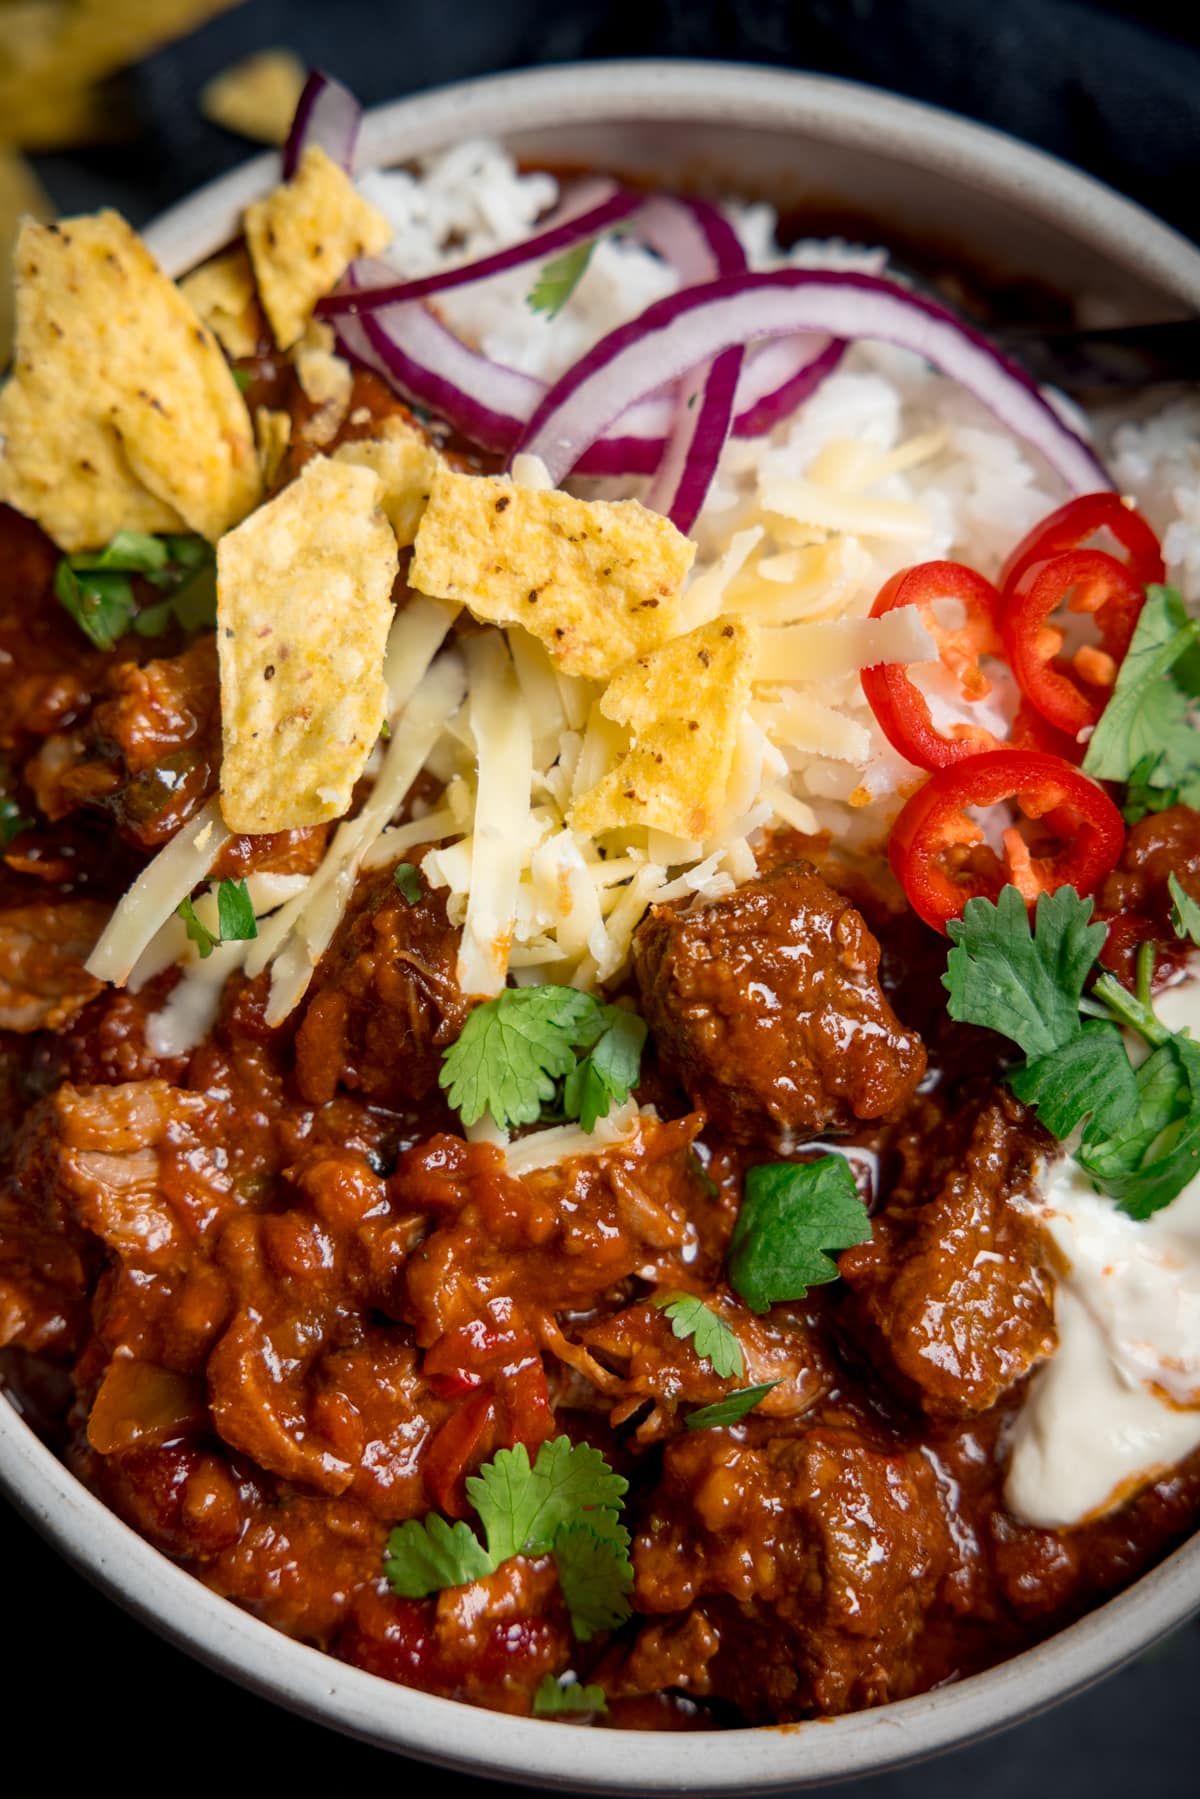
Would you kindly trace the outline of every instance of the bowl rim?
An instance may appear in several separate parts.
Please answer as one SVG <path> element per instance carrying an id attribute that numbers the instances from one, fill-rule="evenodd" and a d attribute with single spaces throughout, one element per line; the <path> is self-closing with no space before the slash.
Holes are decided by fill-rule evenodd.
<path id="1" fill-rule="evenodd" d="M 704 1734 L 703 1766 L 688 1769 L 679 1733 L 547 1729 L 542 1721 L 489 1712 L 392 1684 L 282 1635 L 168 1560 L 91 1494 L 32 1432 L 13 1404 L 0 1404 L 0 1487 L 54 1547 L 134 1616 L 203 1662 L 266 1698 L 372 1744 L 467 1772 L 577 1790 L 636 1792 L 796 1789 L 903 1765 L 1013 1725 L 1081 1690 L 1141 1652 L 1200 1607 L 1200 1536 L 1194 1537 L 1125 1591 L 1034 1648 L 977 1675 L 922 1695 L 831 1720 Z M 363 167 L 455 138 L 466 106 L 476 134 L 506 136 L 528 124 L 700 122 L 815 132 L 824 141 L 885 154 L 900 138 L 906 159 L 961 179 L 1058 229 L 1187 302 L 1200 305 L 1200 250 L 1134 203 L 1048 154 L 946 112 L 860 84 L 753 65 L 649 60 L 559 65 L 458 83 L 384 105 L 366 115 L 361 158 Z M 179 274 L 230 241 L 243 206 L 278 179 L 279 158 L 271 153 L 257 156 L 159 217 L 145 238 L 169 273 Z"/>

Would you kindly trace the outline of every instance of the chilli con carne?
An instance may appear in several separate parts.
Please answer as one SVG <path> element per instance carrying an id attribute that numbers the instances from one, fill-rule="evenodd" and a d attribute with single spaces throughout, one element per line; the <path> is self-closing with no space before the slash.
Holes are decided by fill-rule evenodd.
<path id="1" fill-rule="evenodd" d="M 87 484 L 0 506 L 0 752 L 5 757 L 0 923 L 0 1376 L 82 1479 L 165 1554 L 269 1624 L 381 1678 L 501 1711 L 679 1730 L 791 1721 L 883 1704 L 986 1668 L 1079 1617 L 1163 1556 L 1200 1519 L 1200 1453 L 1194 1445 L 1113 1481 L 1069 1526 L 1018 1510 L 1006 1486 L 1025 1410 L 1055 1365 L 1067 1262 L 1036 1216 L 1077 1127 L 1120 1228 L 1185 1193 L 1199 1079 L 1189 1040 L 1154 1015 L 1192 959 L 1185 928 L 1200 900 L 1200 812 L 1180 802 L 1190 693 L 1175 670 L 1170 761 L 1144 770 L 1142 667 L 1157 667 L 1175 598 L 1096 613 L 1115 671 L 1103 786 L 1069 762 L 1030 678 L 1006 738 L 969 722 L 1005 655 L 1005 604 L 1105 529 L 1124 552 L 1106 596 L 1162 579 L 1149 527 L 1107 494 L 1072 503 L 1013 555 L 1002 589 L 948 561 L 900 571 L 862 616 L 814 628 L 845 685 L 861 685 L 915 782 L 890 835 L 826 829 L 788 794 L 725 842 L 722 820 L 778 698 L 763 698 L 754 623 L 674 613 L 690 548 L 663 518 L 492 476 L 495 455 L 567 418 L 571 451 L 644 474 L 690 434 L 658 391 L 622 418 L 636 320 L 552 387 L 497 367 L 418 304 L 396 307 L 323 269 L 344 350 L 367 319 L 352 370 L 320 335 L 280 350 L 258 295 L 293 313 L 344 225 L 357 108 L 317 76 L 252 266 L 221 263 L 222 319 L 242 293 L 236 386 L 263 430 L 263 498 L 217 536 L 218 616 L 179 601 L 198 555 L 176 528 L 190 490 L 119 489 L 142 529 L 74 548 Z M 314 463 L 371 571 L 354 604 L 385 616 L 383 731 L 348 747 L 349 811 L 314 787 L 309 817 L 272 832 L 232 831 L 220 810 L 231 667 L 243 682 L 238 728 L 252 745 L 299 653 L 252 610 L 286 548 L 290 631 L 319 665 L 330 559 L 351 593 L 356 564 L 326 517 L 295 517 L 296 484 Z M 953 316 L 865 278 L 841 283 L 874 321 L 941 355 L 1077 486 L 1097 465 L 1025 380 Z M 771 284 L 705 269 L 734 252 L 723 215 L 661 195 L 645 232 L 685 284 L 645 330 L 679 325 L 705 369 Z M 746 350 L 724 428 L 769 429 L 807 391 L 815 345 Z M 589 838 L 573 802 L 610 775 L 615 802 L 687 801 L 703 843 L 637 819 Z M 315 209 L 339 201 L 298 287 L 279 264 L 298 194 Z M 967 718 L 942 728 L 908 670 L 932 638 Z M 761 590 L 828 552 L 805 532 L 761 563 Z M 664 501 L 706 485 L 720 447 L 705 439 Z M 486 622 L 502 576 L 540 630 Z M 1110 1114 L 1086 1117 L 1071 1080 L 1087 1063 Z M 1163 800 L 1127 827 L 1115 802 L 1151 784 Z M 439 507 L 452 580 L 420 522 Z M 205 339 L 204 381 L 239 419 Z M 775 282 L 792 333 L 804 282 Z M 1145 1039 L 1149 1077 L 1124 1053 L 1121 1026 Z M 442 396 L 435 419 L 410 409 L 418 385 Z M 550 242 L 579 251 L 569 213 Z M 608 212 L 636 231 L 640 201 Z"/>

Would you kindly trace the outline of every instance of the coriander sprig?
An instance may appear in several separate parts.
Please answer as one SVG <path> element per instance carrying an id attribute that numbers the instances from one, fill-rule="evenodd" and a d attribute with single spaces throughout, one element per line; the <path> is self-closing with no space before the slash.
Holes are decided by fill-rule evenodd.
<path id="1" fill-rule="evenodd" d="M 215 557 L 212 547 L 200 537 L 181 535 L 156 536 L 122 529 L 100 550 L 74 553 L 61 559 L 55 572 L 54 591 L 60 603 L 98 650 L 111 650 L 121 636 L 131 629 L 141 636 L 159 636 L 173 621 L 189 633 L 215 624 Z M 162 600 L 139 607 L 131 581 L 136 574 L 164 593 Z"/>
<path id="2" fill-rule="evenodd" d="M 804 1298 L 812 1286 L 829 1283 L 839 1276 L 830 1252 L 866 1242 L 871 1238 L 871 1224 L 845 1157 L 828 1154 L 813 1162 L 762 1164 L 747 1171 L 743 1200 L 730 1242 L 727 1261 L 728 1281 L 754 1312 L 766 1312 L 773 1303 Z"/>
<path id="3" fill-rule="evenodd" d="M 674 1291 L 658 1298 L 653 1303 L 664 1312 L 671 1325 L 674 1336 L 681 1341 L 692 1338 L 697 1355 L 709 1362 L 715 1374 L 722 1378 L 744 1378 L 745 1370 L 743 1353 L 738 1338 L 727 1322 L 694 1295 Z"/>
<path id="4" fill-rule="evenodd" d="M 1160 795 L 1171 803 L 1200 804 L 1200 736 L 1190 720 L 1191 703 L 1200 697 L 1200 663 L 1195 652 L 1200 641 L 1200 622 L 1189 617 L 1180 594 L 1168 586 L 1150 585 L 1132 640 L 1119 670 L 1113 690 L 1090 739 L 1081 767 L 1095 779 L 1127 782 L 1126 817 L 1129 823 L 1160 807 Z"/>
<path id="5" fill-rule="evenodd" d="M 558 1100 L 563 1116 L 577 1118 L 589 1133 L 614 1104 L 624 1103 L 638 1078 L 647 1026 L 637 1015 L 566 986 L 546 985 L 509 989 L 472 1010 L 457 1041 L 446 1050 L 438 1081 L 467 1127 L 488 1114 L 499 1128 L 534 1123 Z"/>
<path id="6" fill-rule="evenodd" d="M 1008 886 L 995 904 L 977 896 L 948 928 L 953 943 L 944 977 L 951 1018 L 997 1030 L 1025 1051 L 1026 1059 L 1006 1076 L 1018 1098 L 1035 1108 L 1042 1124 L 1062 1141 L 1080 1135 L 1072 1155 L 1095 1183 L 1133 1217 L 1144 1218 L 1171 1202 L 1200 1170 L 1200 1049 L 1185 1032 L 1170 1032 L 1154 1014 L 1150 991 L 1153 946 L 1144 949 L 1138 960 L 1138 992 L 1132 993 L 1105 970 L 1096 975 L 1089 994 L 1083 992 L 1106 936 L 1103 925 L 1092 922 L 1093 902 L 1067 887 L 1039 896 L 1032 924 L 1020 893 Z M 1122 1031 L 1136 1032 L 1153 1052 L 1134 1069 Z"/>
<path id="7" fill-rule="evenodd" d="M 218 927 L 215 933 L 197 914 L 193 901 L 189 896 L 178 906 L 178 915 L 184 922 L 187 938 L 195 944 L 200 958 L 205 961 L 219 945 L 233 941 L 248 941 L 257 937 L 257 921 L 245 878 L 238 883 L 230 879 L 221 879 L 217 892 Z"/>
<path id="8" fill-rule="evenodd" d="M 628 1483 L 611 1469 L 599 1449 L 561 1437 L 542 1444 L 532 1465 L 525 1445 L 502 1450 L 465 1483 L 483 1530 L 483 1543 L 465 1520 L 451 1524 L 436 1514 L 406 1521 L 391 1532 L 386 1551 L 385 1572 L 393 1590 L 402 1597 L 415 1598 L 486 1577 L 514 1554 L 552 1554 L 575 1635 L 582 1641 L 616 1627 L 628 1617 L 633 1574 L 629 1556 L 629 1534 L 619 1517 Z"/>

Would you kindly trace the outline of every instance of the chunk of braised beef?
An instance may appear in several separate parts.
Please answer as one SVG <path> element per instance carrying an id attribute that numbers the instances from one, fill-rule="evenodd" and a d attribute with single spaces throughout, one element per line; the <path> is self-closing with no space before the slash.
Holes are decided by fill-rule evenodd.
<path id="1" fill-rule="evenodd" d="M 58 900 L 0 909 L 0 1028 L 23 1034 L 41 1030 L 60 1030 L 71 1025 L 102 986 L 83 966 L 110 915 L 106 906 L 88 899 Z"/>
<path id="2" fill-rule="evenodd" d="M 751 1722 L 833 1714 L 902 1697 L 922 1683 L 917 1641 L 950 1558 L 950 1543 L 930 1466 L 917 1451 L 880 1449 L 847 1423 L 754 1444 L 736 1441 L 723 1431 L 700 1431 L 677 1438 L 665 1450 L 662 1479 L 650 1499 L 634 1541 L 635 1605 L 645 1613 L 679 1612 L 698 1603 L 720 1640 L 714 1651 L 706 1632 L 697 1643 L 703 1692 L 728 1700 Z"/>
<path id="3" fill-rule="evenodd" d="M 874 1216 L 871 1241 L 842 1253 L 838 1270 L 851 1295 L 839 1318 L 871 1362 L 908 1398 L 930 1412 L 962 1417 L 987 1410 L 1057 1347 L 1053 1319 L 1054 1280 L 1044 1239 L 1018 1207 L 1035 1178 L 1039 1150 L 1052 1147 L 1029 1112 L 1006 1090 L 990 1088 L 949 1111 L 935 1105 L 918 1106 L 891 1148 L 903 1165 L 884 1209 Z"/>
<path id="4" fill-rule="evenodd" d="M 635 937 L 634 961 L 644 1009 L 660 1057 L 716 1129 L 739 1141 L 784 1145 L 893 1113 L 911 1095 L 925 1071 L 921 1039 L 899 1021 L 878 982 L 880 947 L 858 911 L 804 862 L 777 869 L 716 900 L 679 907 L 655 907 Z"/>
<path id="5" fill-rule="evenodd" d="M 489 1576 L 424 1600 L 399 1599 L 380 1581 L 358 1593 L 347 1626 L 334 1647 L 341 1658 L 391 1681 L 496 1710 L 526 1715 L 543 1676 L 557 1674 L 573 1658 L 572 1638 L 551 1557 L 513 1558 Z"/>
<path id="6" fill-rule="evenodd" d="M 1151 941 L 1158 945 L 1156 961 L 1159 977 L 1183 967 L 1192 947 L 1176 935 L 1171 920 L 1170 874 L 1174 874 L 1190 897 L 1200 904 L 1200 811 L 1179 805 L 1146 816 L 1129 829 L 1117 867 L 1109 874 L 1098 893 L 1097 916 L 1109 924 L 1109 935 L 1100 959 L 1131 987 L 1135 983 L 1137 951 L 1142 942 Z"/>
<path id="7" fill-rule="evenodd" d="M 458 1038 L 470 1008 L 455 978 L 460 932 L 448 922 L 444 897 L 423 883 L 420 897 L 411 902 L 397 887 L 390 867 L 366 875 L 358 884 L 348 910 L 315 977 L 296 1039 L 297 1078 L 304 1097 L 317 1104 L 331 1098 L 339 1084 L 384 1104 L 423 1099 L 436 1085 L 443 1049 Z"/>

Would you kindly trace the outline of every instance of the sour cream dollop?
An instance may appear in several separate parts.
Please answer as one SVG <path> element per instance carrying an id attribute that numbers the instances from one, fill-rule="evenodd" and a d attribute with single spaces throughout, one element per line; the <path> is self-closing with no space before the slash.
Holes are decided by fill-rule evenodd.
<path id="1" fill-rule="evenodd" d="M 1200 1446 L 1200 1175 L 1172 1203 L 1143 1222 L 1128 1218 L 1109 1197 L 1096 1193 L 1078 1163 L 1066 1156 L 1046 1164 L 1029 1207 L 1067 1264 L 1059 1275 L 1054 1308 L 1060 1348 L 1033 1380 L 1015 1430 L 1005 1500 L 1015 1515 L 1037 1526 L 1063 1528 L 1108 1508 Z M 1200 979 L 1193 975 L 1160 997 L 1155 1010 L 1170 1029 L 1188 1028 L 1200 1040 Z"/>

